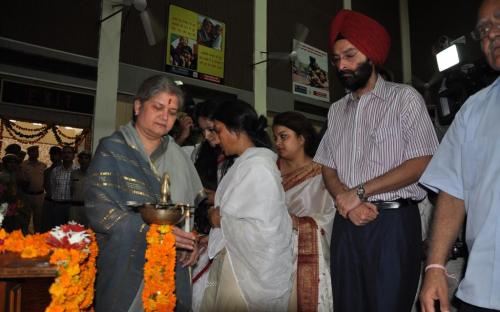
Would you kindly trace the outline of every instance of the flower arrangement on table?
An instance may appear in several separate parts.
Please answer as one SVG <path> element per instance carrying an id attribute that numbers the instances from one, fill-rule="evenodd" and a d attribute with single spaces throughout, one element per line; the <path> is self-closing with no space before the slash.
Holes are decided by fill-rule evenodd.
<path id="1" fill-rule="evenodd" d="M 92 309 L 94 293 L 94 284 L 96 272 L 95 263 L 98 251 L 95 235 L 92 231 L 73 222 L 57 227 L 46 233 L 23 236 L 20 230 L 9 233 L 0 228 L 0 253 L 6 251 L 20 253 L 21 258 L 32 258 L 49 255 L 52 251 L 49 262 L 57 267 L 57 276 L 49 289 L 52 300 L 46 311 L 87 311 Z"/>
<path id="2" fill-rule="evenodd" d="M 176 258 L 175 237 L 172 233 L 172 226 L 151 224 L 146 236 L 147 244 L 147 248 L 145 256 L 146 262 L 144 269 L 144 287 L 142 295 L 143 304 L 145 312 L 154 311 L 174 311 L 176 301 L 175 292 L 175 264 Z"/>

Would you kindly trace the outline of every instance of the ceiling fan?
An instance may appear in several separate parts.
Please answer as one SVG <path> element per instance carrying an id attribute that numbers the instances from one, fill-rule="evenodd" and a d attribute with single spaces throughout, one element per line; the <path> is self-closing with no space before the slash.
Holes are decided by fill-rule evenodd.
<path id="1" fill-rule="evenodd" d="M 153 26 L 154 21 L 148 9 L 146 0 L 124 0 L 116 2 L 112 7 L 121 7 L 119 10 L 104 18 L 100 20 L 100 24 L 101 23 L 112 17 L 117 14 L 125 10 L 129 13 L 132 7 L 139 12 L 139 14 L 147 40 L 148 44 L 152 46 L 156 44 L 157 42 Z"/>
<path id="2" fill-rule="evenodd" d="M 304 25 L 300 23 L 295 23 L 295 29 L 293 39 L 294 39 L 293 44 L 292 50 L 288 52 L 280 52 L 260 51 L 261 54 L 266 54 L 266 59 L 252 64 L 254 66 L 266 62 L 273 60 L 284 61 L 289 61 L 294 62 L 297 58 L 297 51 L 299 44 L 304 42 L 307 37 L 309 33 L 309 29 Z"/>

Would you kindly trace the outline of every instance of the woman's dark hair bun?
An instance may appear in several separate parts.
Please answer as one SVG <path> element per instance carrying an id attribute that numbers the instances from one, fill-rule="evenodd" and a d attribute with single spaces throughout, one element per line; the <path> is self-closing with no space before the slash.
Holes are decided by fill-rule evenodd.
<path id="1" fill-rule="evenodd" d="M 213 119 L 223 123 L 228 129 L 237 132 L 245 132 L 250 138 L 256 147 L 262 147 L 271 148 L 271 142 L 267 133 L 265 130 L 267 126 L 267 120 L 265 116 L 258 116 L 254 108 L 248 103 L 238 99 L 233 99 L 220 103 L 214 114 Z"/>

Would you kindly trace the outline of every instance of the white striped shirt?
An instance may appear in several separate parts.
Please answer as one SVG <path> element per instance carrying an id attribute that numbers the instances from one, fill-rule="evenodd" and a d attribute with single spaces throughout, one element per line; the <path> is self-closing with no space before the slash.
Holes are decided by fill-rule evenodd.
<path id="1" fill-rule="evenodd" d="M 315 156 L 314 161 L 336 170 L 340 180 L 350 188 L 354 187 L 382 175 L 410 159 L 433 154 L 437 148 L 438 141 L 423 99 L 415 89 L 407 85 L 386 82 L 379 75 L 374 89 L 357 99 L 350 93 L 331 105 L 328 115 L 328 128 L 322 140 Z M 368 200 L 393 200 L 399 198 L 411 198 L 415 200 L 419 200 L 425 197 L 426 192 L 415 183 L 397 190 L 372 196 Z"/>

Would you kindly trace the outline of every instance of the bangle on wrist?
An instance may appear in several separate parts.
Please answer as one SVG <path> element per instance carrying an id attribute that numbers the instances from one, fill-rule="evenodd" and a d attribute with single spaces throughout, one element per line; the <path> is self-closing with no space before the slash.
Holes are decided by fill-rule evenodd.
<path id="1" fill-rule="evenodd" d="M 440 264 L 430 264 L 425 267 L 424 272 L 426 272 L 430 269 L 439 269 L 443 270 L 445 275 L 450 278 L 454 279 L 457 281 L 458 281 L 457 277 L 453 274 L 449 274 L 445 266 L 444 266 Z"/>

